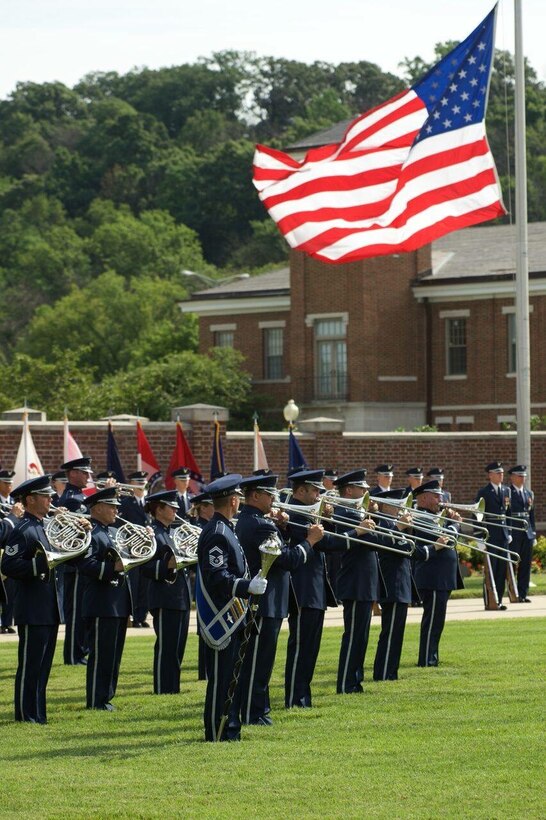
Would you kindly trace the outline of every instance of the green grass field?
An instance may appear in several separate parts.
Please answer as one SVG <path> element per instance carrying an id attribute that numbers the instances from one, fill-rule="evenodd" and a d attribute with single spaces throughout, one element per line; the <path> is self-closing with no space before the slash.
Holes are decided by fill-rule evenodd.
<path id="1" fill-rule="evenodd" d="M 455 590 L 451 597 L 455 599 L 462 598 L 482 598 L 483 576 L 478 573 L 474 573 L 473 575 L 464 579 L 465 588 L 461 590 Z M 546 573 L 531 574 L 531 582 L 536 585 L 530 589 L 530 595 L 535 595 L 546 594 Z M 507 592 L 504 596 L 507 597 Z"/>
<path id="2" fill-rule="evenodd" d="M 206 744 L 201 740 L 204 684 L 196 680 L 196 637 L 190 636 L 182 677 L 181 696 L 150 695 L 153 636 L 129 638 L 123 660 L 115 713 L 88 712 L 84 708 L 84 667 L 62 667 L 58 651 L 49 686 L 48 726 L 12 723 L 12 692 L 17 644 L 2 644 L 0 683 L 0 816 L 18 818 L 153 818 L 157 817 L 258 818 L 543 818 L 545 814 L 544 781 L 544 701 L 546 619 L 447 623 L 442 642 L 439 669 L 416 668 L 418 627 L 408 627 L 399 682 L 366 683 L 364 695 L 335 696 L 335 676 L 341 629 L 325 629 L 314 685 L 314 709 L 284 711 L 282 677 L 287 633 L 282 632 L 272 690 L 274 727 L 245 727 L 241 744 Z M 369 676 L 379 629 L 373 625 L 366 667 Z"/>

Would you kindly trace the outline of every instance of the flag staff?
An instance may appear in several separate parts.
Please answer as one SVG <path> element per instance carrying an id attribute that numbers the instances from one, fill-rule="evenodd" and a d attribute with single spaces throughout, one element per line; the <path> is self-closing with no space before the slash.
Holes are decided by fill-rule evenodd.
<path id="1" fill-rule="evenodd" d="M 531 444 L 530 423 L 531 411 L 530 388 L 531 371 L 530 365 L 529 302 L 527 203 L 526 128 L 525 105 L 525 80 L 522 23 L 522 0 L 515 0 L 514 10 L 515 14 L 515 166 L 516 188 L 515 196 L 516 212 L 516 291 L 515 295 L 517 376 L 516 381 L 517 403 L 517 463 L 527 464 L 528 482 L 531 485 Z"/>

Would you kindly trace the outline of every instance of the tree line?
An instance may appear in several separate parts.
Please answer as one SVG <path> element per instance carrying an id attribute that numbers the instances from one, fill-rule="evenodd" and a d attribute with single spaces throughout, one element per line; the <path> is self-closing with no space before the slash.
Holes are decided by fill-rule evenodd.
<path id="1" fill-rule="evenodd" d="M 123 75 L 103 71 L 87 75 L 71 89 L 61 83 L 19 83 L 0 109 L 0 409 L 26 400 L 58 418 L 66 405 L 72 417 L 91 418 L 116 412 L 140 412 L 156 419 L 167 418 L 170 405 L 198 401 L 224 402 L 245 425 L 251 414 L 250 383 L 239 355 L 233 351 L 214 351 L 210 357 L 198 355 L 196 320 L 181 314 L 176 303 L 188 296 L 188 285 L 179 272 L 187 268 L 213 277 L 242 270 L 254 272 L 286 261 L 288 249 L 260 203 L 251 183 L 252 157 L 256 141 L 283 149 L 312 133 L 377 105 L 420 77 L 429 66 L 419 57 L 403 60 L 400 76 L 383 72 L 375 63 L 306 63 L 226 50 L 192 63 L 157 70 L 139 69 Z M 488 133 L 508 205 L 513 177 L 513 113 L 514 67 L 510 54 L 497 51 L 489 98 Z M 546 219 L 546 89 L 527 65 L 527 124 L 530 221 Z M 438 44 L 435 63 L 454 43 Z"/>

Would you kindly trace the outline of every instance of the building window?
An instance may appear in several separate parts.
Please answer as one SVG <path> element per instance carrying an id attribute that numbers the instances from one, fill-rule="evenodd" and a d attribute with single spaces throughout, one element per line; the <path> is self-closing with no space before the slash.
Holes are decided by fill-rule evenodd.
<path id="1" fill-rule="evenodd" d="M 342 318 L 333 318 L 316 320 L 314 324 L 315 336 L 316 363 L 315 372 L 315 399 L 343 399 L 347 397 L 347 389 L 348 385 L 347 368 L 346 325 Z"/>
<path id="2" fill-rule="evenodd" d="M 446 319 L 446 326 L 447 374 L 452 376 L 455 375 L 465 375 L 467 372 L 467 353 L 466 330 L 466 318 L 459 317 Z"/>
<path id="3" fill-rule="evenodd" d="M 516 318 L 515 313 L 508 313 L 506 317 L 507 319 L 507 330 L 508 352 L 508 373 L 515 373 L 517 368 L 516 353 Z"/>
<path id="4" fill-rule="evenodd" d="M 264 370 L 264 379 L 269 380 L 279 380 L 283 379 L 283 327 L 272 327 L 263 329 Z"/>
<path id="5" fill-rule="evenodd" d="M 220 331 L 216 331 L 214 334 L 214 345 L 217 347 L 221 347 L 225 348 L 234 346 L 234 331 L 230 330 L 224 330 Z"/>

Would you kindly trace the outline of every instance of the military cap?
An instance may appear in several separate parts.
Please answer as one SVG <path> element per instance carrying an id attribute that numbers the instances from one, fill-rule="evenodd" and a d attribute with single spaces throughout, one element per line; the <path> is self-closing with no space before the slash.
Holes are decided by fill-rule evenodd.
<path id="1" fill-rule="evenodd" d="M 114 487 L 107 487 L 97 491 L 90 495 L 85 497 L 84 502 L 88 507 L 91 507 L 98 503 L 104 503 L 116 506 L 120 506 L 117 496 L 117 489 Z"/>
<path id="2" fill-rule="evenodd" d="M 254 474 L 248 477 L 243 478 L 240 484 L 242 489 L 262 490 L 272 494 L 274 494 L 276 489 L 276 484 L 278 479 L 278 475 L 272 473 L 268 474 L 263 473 L 260 475 Z"/>
<path id="3" fill-rule="evenodd" d="M 189 478 L 191 472 L 189 468 L 185 467 L 179 467 L 171 472 L 171 478 Z"/>
<path id="4" fill-rule="evenodd" d="M 203 492 L 194 496 L 191 500 L 192 505 L 196 506 L 204 503 L 208 504 L 212 504 L 212 499 L 207 492 Z"/>
<path id="5" fill-rule="evenodd" d="M 110 470 L 105 470 L 95 475 L 95 479 L 98 481 L 103 481 L 109 479 L 113 479 L 117 480 L 117 475 L 114 471 Z"/>
<path id="6" fill-rule="evenodd" d="M 178 509 L 178 502 L 176 490 L 164 490 L 148 495 L 146 499 L 146 504 L 157 503 L 161 503 L 173 508 Z"/>
<path id="7" fill-rule="evenodd" d="M 304 469 L 296 472 L 292 472 L 289 476 L 290 481 L 295 482 L 299 482 L 312 485 L 318 489 L 324 489 L 322 482 L 324 471 L 323 469 L 313 470 Z"/>
<path id="8" fill-rule="evenodd" d="M 424 493 L 428 492 L 433 493 L 439 495 L 443 495 L 443 491 L 438 481 L 436 480 L 432 480 L 422 484 L 416 488 L 412 492 L 413 496 L 416 497 Z"/>
<path id="9" fill-rule="evenodd" d="M 91 457 L 87 456 L 81 456 L 81 457 L 68 461 L 60 465 L 60 469 L 65 471 L 76 470 L 92 473 L 93 471 L 91 467 Z"/>
<path id="10" fill-rule="evenodd" d="M 427 477 L 434 478 L 443 478 L 444 476 L 444 472 L 443 468 L 439 467 L 433 467 L 426 473 Z"/>
<path id="11" fill-rule="evenodd" d="M 375 473 L 378 475 L 394 476 L 394 465 L 387 463 L 378 465 L 375 469 Z"/>
<path id="12" fill-rule="evenodd" d="M 148 479 L 148 473 L 143 470 L 138 470 L 129 474 L 128 478 L 130 482 L 137 483 L 141 483 L 146 484 Z"/>
<path id="13" fill-rule="evenodd" d="M 50 485 L 51 474 L 47 474 L 30 479 L 29 479 L 17 486 L 12 492 L 12 496 L 17 499 L 24 499 L 29 495 L 33 494 L 50 496 L 54 494 L 54 491 Z"/>
<path id="14" fill-rule="evenodd" d="M 52 474 L 52 481 L 56 481 L 67 482 L 68 480 L 65 471 L 60 470 Z"/>
<path id="15" fill-rule="evenodd" d="M 293 474 L 306 470 L 308 469 L 305 465 L 301 464 L 302 465 L 295 466 L 288 470 L 287 474 L 288 478 L 291 478 Z"/>
<path id="16" fill-rule="evenodd" d="M 325 470 L 324 477 L 326 477 L 335 480 L 338 476 L 338 470 L 334 468 L 328 468 Z"/>
<path id="17" fill-rule="evenodd" d="M 240 494 L 239 487 L 243 477 L 239 474 L 227 474 L 216 479 L 205 487 L 205 492 L 213 499 L 225 498 L 235 494 Z"/>
<path id="18" fill-rule="evenodd" d="M 343 474 L 335 481 L 336 486 L 340 487 L 350 485 L 365 488 L 369 487 L 369 485 L 366 481 L 367 470 L 363 468 Z"/>
<path id="19" fill-rule="evenodd" d="M 15 471 L 10 470 L 6 469 L 2 469 L 1 471 L 0 469 L 0 481 L 3 481 L 8 483 L 12 482 L 15 475 Z"/>
<path id="20" fill-rule="evenodd" d="M 262 469 L 253 470 L 252 475 L 255 476 L 269 476 L 273 474 L 272 470 L 268 468 L 269 469 L 260 468 Z"/>
<path id="21" fill-rule="evenodd" d="M 405 472 L 406 476 L 422 477 L 423 475 L 423 468 L 421 467 L 409 467 Z"/>
<path id="22" fill-rule="evenodd" d="M 512 467 L 508 470 L 508 474 L 511 475 L 527 476 L 527 465 L 517 465 Z"/>
<path id="23" fill-rule="evenodd" d="M 487 472 L 494 472 L 498 473 L 500 472 L 504 472 L 504 470 L 502 462 L 498 461 L 493 461 L 488 464 L 485 468 L 486 473 Z"/>
<path id="24" fill-rule="evenodd" d="M 405 497 L 405 492 L 406 492 L 404 488 L 396 488 L 398 489 L 393 489 L 381 491 L 374 495 L 374 500 L 382 501 L 386 501 L 389 499 L 401 499 Z"/>

